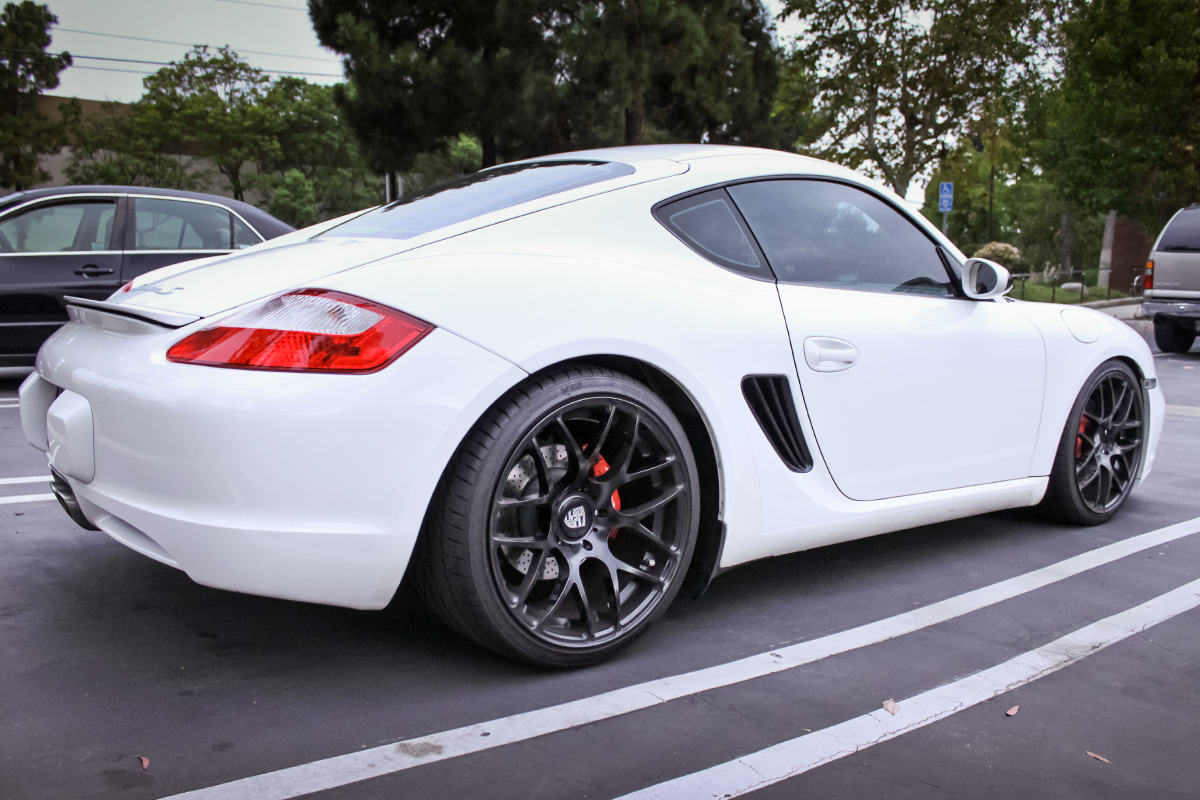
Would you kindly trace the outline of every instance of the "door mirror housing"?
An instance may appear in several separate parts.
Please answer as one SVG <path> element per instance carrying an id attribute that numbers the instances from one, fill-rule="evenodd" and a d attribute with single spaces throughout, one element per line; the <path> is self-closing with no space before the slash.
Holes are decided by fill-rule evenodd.
<path id="1" fill-rule="evenodd" d="M 970 299 L 981 300 L 992 299 L 1007 294 L 1013 287 L 1013 278 L 1006 268 L 995 262 L 980 258 L 969 258 L 963 266 L 962 275 L 962 286 L 964 294 Z"/>

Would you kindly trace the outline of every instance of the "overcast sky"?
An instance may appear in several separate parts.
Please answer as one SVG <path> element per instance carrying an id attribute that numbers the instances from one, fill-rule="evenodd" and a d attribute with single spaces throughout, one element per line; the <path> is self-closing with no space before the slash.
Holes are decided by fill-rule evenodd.
<path id="1" fill-rule="evenodd" d="M 52 52 L 69 51 L 75 64 L 60 74 L 60 86 L 51 94 L 101 100 L 133 101 L 142 95 L 142 78 L 168 62 L 181 59 L 192 44 L 229 45 L 253 66 L 279 74 L 293 74 L 318 83 L 335 83 L 343 77 L 338 55 L 320 46 L 312 29 L 304 0 L 45 0 L 60 22 L 53 31 Z M 780 9 L 783 0 L 767 0 L 766 5 L 775 14 Z"/>

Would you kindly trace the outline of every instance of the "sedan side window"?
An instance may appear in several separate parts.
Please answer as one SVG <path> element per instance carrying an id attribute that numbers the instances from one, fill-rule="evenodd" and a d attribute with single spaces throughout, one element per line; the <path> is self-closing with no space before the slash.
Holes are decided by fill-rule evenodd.
<path id="1" fill-rule="evenodd" d="M 20 253 L 45 253 L 111 250 L 116 204 L 114 200 L 89 200 L 40 206 L 23 211 L 0 222 L 0 251 Z"/>
<path id="2" fill-rule="evenodd" d="M 868 193 L 840 183 L 816 180 L 767 180 L 731 186 L 728 190 L 755 235 L 778 279 L 783 282 L 874 292 L 898 292 L 951 297 L 955 292 L 934 242 L 889 205 Z"/>
<path id="3" fill-rule="evenodd" d="M 202 203 L 164 199 L 139 197 L 135 199 L 135 250 L 232 250 L 234 216 L 224 207 Z"/>

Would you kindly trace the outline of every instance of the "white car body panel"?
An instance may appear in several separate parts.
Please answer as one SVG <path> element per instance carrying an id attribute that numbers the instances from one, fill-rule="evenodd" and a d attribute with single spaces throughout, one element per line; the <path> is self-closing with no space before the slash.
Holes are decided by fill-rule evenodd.
<path id="1" fill-rule="evenodd" d="M 633 175 L 533 201 L 408 240 L 330 238 L 258 248 L 202 266 L 153 272 L 115 301 L 131 313 L 156 308 L 208 317 L 175 331 L 93 310 L 50 339 L 23 391 L 23 420 L 31 444 L 68 453 L 84 444 L 55 440 L 44 427 L 51 384 L 87 401 L 94 424 L 94 479 L 66 476 L 89 519 L 117 539 L 214 587 L 363 609 L 386 605 L 403 575 L 435 485 L 458 444 L 490 405 L 529 374 L 572 359 L 611 355 L 645 362 L 670 377 L 696 405 L 713 440 L 720 476 L 720 516 L 726 532 L 719 566 L 1039 501 L 1067 415 L 1087 375 L 1108 358 L 1126 358 L 1153 379 L 1153 361 L 1144 342 L 1125 325 L 1098 314 L 1096 342 L 1084 343 L 1066 326 L 1061 306 L 888 295 L 781 285 L 729 272 L 702 259 L 650 216 L 656 202 L 733 179 L 784 174 L 822 176 L 871 185 L 849 170 L 798 156 L 717 147 L 675 146 L 574 153 L 567 157 L 624 160 L 639 169 Z M 214 368 L 166 362 L 169 345 L 250 302 L 299 286 L 328 289 L 365 297 L 433 323 L 437 329 L 387 369 L 368 375 L 311 375 Z M 746 375 L 786 375 L 815 461 L 809 473 L 785 467 L 753 416 L 740 389 Z M 882 442 L 868 417 L 879 408 L 879 386 L 925 379 L 918 394 L 885 393 L 893 418 L 910 418 L 932 405 L 933 438 L 899 430 Z M 861 349 L 860 363 L 845 371 L 818 374 L 806 365 L 801 342 L 812 335 L 843 338 Z M 929 363 L 901 359 L 896 327 L 927 337 Z M 1162 422 L 1162 392 L 1147 392 L 1151 424 L 1142 476 L 1148 473 Z M 926 221 L 906 212 L 912 221 L 960 260 L 963 255 Z M 969 323 L 977 338 L 946 342 Z"/>

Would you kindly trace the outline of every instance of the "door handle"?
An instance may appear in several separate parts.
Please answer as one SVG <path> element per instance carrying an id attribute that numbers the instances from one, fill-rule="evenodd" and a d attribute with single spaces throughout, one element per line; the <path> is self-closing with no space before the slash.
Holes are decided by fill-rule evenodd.
<path id="1" fill-rule="evenodd" d="M 74 274 L 86 277 L 96 277 L 106 275 L 114 274 L 114 269 L 100 267 L 96 265 L 86 265 L 78 269 L 74 270 Z"/>
<path id="2" fill-rule="evenodd" d="M 840 371 L 850 368 L 858 361 L 860 354 L 858 348 L 846 341 L 831 337 L 809 337 L 804 340 L 803 349 L 805 360 L 810 368 L 818 372 L 833 372 Z"/>

